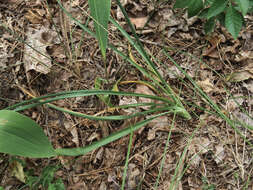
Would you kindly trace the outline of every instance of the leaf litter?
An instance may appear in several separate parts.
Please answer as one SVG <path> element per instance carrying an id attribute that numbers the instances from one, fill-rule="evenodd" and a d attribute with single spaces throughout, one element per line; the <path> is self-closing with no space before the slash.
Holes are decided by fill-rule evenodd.
<path id="1" fill-rule="evenodd" d="M 156 4 L 152 1 L 143 1 L 123 0 L 123 5 L 126 9 L 146 49 L 160 60 L 162 64 L 158 64 L 159 70 L 168 83 L 178 92 L 183 99 L 198 105 L 203 105 L 203 100 L 195 94 L 195 89 L 189 89 L 190 83 L 180 83 L 184 76 L 161 52 L 161 43 L 170 48 L 169 53 L 211 98 L 222 107 L 224 112 L 236 121 L 252 126 L 252 120 L 241 110 L 242 106 L 251 114 L 253 105 L 252 50 L 252 28 L 245 28 L 239 35 L 238 40 L 233 40 L 221 25 L 211 36 L 204 36 L 202 27 L 196 17 L 188 19 L 187 14 L 170 9 L 173 6 L 169 3 Z M 64 15 L 60 20 L 60 11 L 53 1 L 49 3 L 50 9 L 41 1 L 10 1 L 6 10 L 1 7 L 0 20 L 9 23 L 9 27 L 18 31 L 25 31 L 19 35 L 25 37 L 25 43 L 16 43 L 11 33 L 0 34 L 0 44 L 1 75 L 5 80 L 1 81 L 1 98 L 9 98 L 11 93 L 15 103 L 29 98 L 28 94 L 16 88 L 17 83 L 38 95 L 42 95 L 60 91 L 93 88 L 95 77 L 103 77 L 103 65 L 95 40 L 83 34 L 81 30 Z M 243 187 L 252 167 L 250 159 L 252 150 L 218 117 L 195 107 L 188 107 L 199 116 L 188 122 L 177 118 L 174 129 L 171 129 L 171 116 L 164 116 L 153 120 L 149 125 L 135 133 L 129 163 L 126 183 L 128 189 L 135 189 L 141 183 L 141 189 L 150 189 L 156 179 L 168 133 L 172 130 L 172 134 L 165 160 L 164 168 L 158 189 L 169 189 L 176 165 L 186 146 L 186 141 L 195 128 L 199 127 L 196 136 L 192 139 L 179 169 L 179 175 L 183 173 L 184 166 L 191 165 L 180 180 L 177 189 L 202 189 L 208 183 L 222 189 L 234 189 Z M 121 186 L 124 164 L 129 138 L 125 137 L 117 141 L 76 159 L 65 157 L 49 159 L 27 159 L 26 169 L 37 169 L 37 175 L 48 162 L 61 163 L 64 168 L 59 170 L 58 176 L 62 178 L 67 189 L 117 189 Z M 47 108 L 39 108 L 24 112 L 42 125 L 55 147 L 68 147 L 85 146 L 100 139 L 103 135 L 100 123 L 66 115 L 61 116 L 54 111 Z M 134 68 L 126 66 L 125 61 L 110 52 L 108 56 L 114 76 L 109 76 L 109 81 L 113 84 L 115 79 L 125 76 L 125 80 L 146 80 Z M 55 102 L 60 106 L 91 114 L 95 114 L 105 106 L 95 97 L 86 98 L 72 99 Z M 76 0 L 65 4 L 68 10 L 84 22 L 88 21 L 87 15 L 81 13 L 80 8 L 88 12 L 86 1 Z M 8 171 L 4 170 L 0 176 L 0 185 L 9 188 L 22 188 L 23 183 L 17 178 L 24 179 L 19 177 L 10 178 Z M 144 85 L 134 84 L 130 85 L 119 85 L 119 90 L 156 95 L 153 91 Z M 120 105 L 132 103 L 151 103 L 150 99 L 120 97 L 116 102 Z M 109 134 L 137 121 L 130 120 L 126 122 L 108 122 Z M 127 44 L 114 29 L 110 39 L 127 50 Z M 125 26 L 124 18 L 115 4 L 111 11 L 121 25 Z M 131 108 L 124 110 L 124 114 L 130 114 L 149 109 L 141 106 L 138 110 Z M 178 53 L 184 51 L 202 59 L 206 64 L 201 63 L 192 57 Z M 252 139 L 252 132 L 246 130 L 237 124 L 246 136 Z M 61 31 L 59 39 L 53 24 Z M 7 102 L 0 105 L 2 109 L 11 103 Z M 24 65 L 15 66 L 18 61 L 22 61 Z M 26 78 L 26 72 L 31 73 L 30 79 Z M 246 18 L 252 22 L 252 15 Z M 55 65 L 52 60 L 57 61 L 60 65 Z M 231 94 L 227 94 L 225 88 L 230 90 Z M 48 17 L 49 9 L 53 17 Z M 4 168 L 3 164 L 0 160 L 0 168 Z M 34 47 L 38 51 L 34 50 L 27 45 Z M 238 179 L 233 178 L 237 173 Z M 20 20 L 15 20 L 16 15 Z M 221 74 L 224 78 L 217 75 Z M 248 185 L 252 188 L 253 184 Z"/>

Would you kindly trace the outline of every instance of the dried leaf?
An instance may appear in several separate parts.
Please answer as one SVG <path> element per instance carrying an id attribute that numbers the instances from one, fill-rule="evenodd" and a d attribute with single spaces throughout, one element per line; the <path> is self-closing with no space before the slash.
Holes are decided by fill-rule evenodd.
<path id="1" fill-rule="evenodd" d="M 168 77 L 171 79 L 184 78 L 185 77 L 183 73 L 174 65 L 170 67 L 169 66 L 168 73 Z"/>
<path id="2" fill-rule="evenodd" d="M 44 27 L 42 27 L 39 29 L 28 28 L 27 35 L 26 44 L 24 48 L 24 55 L 23 60 L 26 72 L 31 71 L 29 70 L 34 70 L 41 73 L 46 74 L 50 72 L 50 69 L 52 65 L 51 60 L 47 52 L 46 48 L 53 42 L 54 38 L 56 38 L 57 34 L 53 31 Z"/>
<path id="3" fill-rule="evenodd" d="M 250 82 L 244 83 L 243 84 L 243 85 L 246 89 L 247 87 L 247 91 L 248 89 L 252 94 L 253 92 L 253 80 L 248 81 Z"/>
<path id="4" fill-rule="evenodd" d="M 19 180 L 24 183 L 25 183 L 25 176 L 22 164 L 19 162 L 15 160 L 11 163 L 10 168 L 12 177 L 13 176 L 14 176 Z"/>
<path id="5" fill-rule="evenodd" d="M 42 17 L 45 13 L 45 11 L 43 10 L 39 10 L 33 9 L 35 10 L 29 9 L 27 13 L 24 15 L 25 17 L 30 23 L 35 24 L 41 24 L 43 21 L 43 17 Z"/>
<path id="6" fill-rule="evenodd" d="M 134 98 L 133 98 L 124 97 L 120 99 L 119 106 L 123 105 L 132 104 L 136 104 L 137 102 L 138 101 Z M 136 108 L 127 108 L 129 109 L 124 109 L 124 112 L 126 112 L 126 114 L 130 115 L 137 112 L 139 110 Z"/>
<path id="7" fill-rule="evenodd" d="M 148 140 L 152 140 L 155 139 L 156 131 L 161 130 L 167 130 L 165 131 L 169 130 L 169 122 L 167 117 L 166 116 L 163 116 L 159 117 L 151 121 L 148 125 L 150 127 L 151 127 L 148 132 L 148 136 L 147 138 Z"/>
<path id="8" fill-rule="evenodd" d="M 232 82 L 239 82 L 250 79 L 250 78 L 253 79 L 253 74 L 250 72 L 245 70 L 243 71 L 238 71 L 231 74 L 227 76 L 227 81 Z"/>
<path id="9" fill-rule="evenodd" d="M 235 94 L 237 95 L 232 95 L 234 96 L 227 101 L 227 106 L 226 106 L 228 111 L 230 111 L 230 112 L 234 110 L 240 106 L 241 106 L 244 101 L 244 98 L 241 98 L 244 96 L 241 94 Z"/>
<path id="10" fill-rule="evenodd" d="M 136 93 L 151 95 L 155 95 L 147 86 L 143 85 L 137 85 L 137 89 L 136 87 L 135 92 Z M 151 103 L 152 101 L 151 99 L 140 97 L 138 102 L 141 103 Z M 142 109 L 148 110 L 150 106 L 141 106 Z"/>
<path id="11" fill-rule="evenodd" d="M 131 189 L 136 189 L 137 183 L 137 179 L 140 174 L 140 172 L 138 168 L 135 164 L 130 163 L 128 166 L 128 170 L 127 175 L 128 175 L 127 182 L 127 186 Z"/>
<path id="12" fill-rule="evenodd" d="M 105 182 L 103 181 L 102 181 L 99 187 L 99 190 L 107 190 L 107 187 Z"/>
<path id="13" fill-rule="evenodd" d="M 76 128 L 72 122 L 68 120 L 65 120 L 64 123 L 65 128 L 71 133 L 73 138 L 72 139 L 73 142 L 78 146 L 79 146 L 79 142 L 77 129 Z"/>
<path id="14" fill-rule="evenodd" d="M 209 93 L 215 89 L 214 85 L 212 84 L 208 78 L 203 81 L 198 81 L 197 84 L 202 88 L 204 92 Z"/>
<path id="15" fill-rule="evenodd" d="M 240 51 L 238 56 L 237 54 L 235 59 L 238 63 L 239 62 L 246 59 L 253 59 L 253 51 Z"/>
<path id="16" fill-rule="evenodd" d="M 190 164 L 195 167 L 197 167 L 199 165 L 200 161 L 201 160 L 199 155 L 206 153 L 210 147 L 211 142 L 210 141 L 208 138 L 202 137 L 195 137 L 192 141 L 189 147 L 188 148 L 190 155 L 192 155 L 191 163 Z"/>
<path id="17" fill-rule="evenodd" d="M 131 17 L 129 18 L 131 22 L 135 25 L 136 29 L 140 29 L 144 27 L 148 19 L 147 15 L 146 17 L 142 17 L 132 18 Z"/>
<path id="18" fill-rule="evenodd" d="M 223 145 L 219 145 L 221 144 L 217 145 L 216 148 L 215 146 L 216 150 L 214 159 L 217 164 L 218 164 L 223 161 L 224 157 L 225 159 L 225 154 Z"/>

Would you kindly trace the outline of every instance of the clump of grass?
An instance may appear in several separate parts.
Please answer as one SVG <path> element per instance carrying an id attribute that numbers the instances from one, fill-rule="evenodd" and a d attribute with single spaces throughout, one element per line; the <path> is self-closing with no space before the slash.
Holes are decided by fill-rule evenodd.
<path id="1" fill-rule="evenodd" d="M 143 82 L 149 82 L 159 95 L 155 96 L 128 92 L 121 92 L 110 90 L 99 90 L 99 86 L 94 90 L 82 90 L 62 92 L 34 98 L 8 107 L 0 111 L 0 138 L 2 139 L 0 143 L 0 152 L 27 157 L 41 158 L 62 155 L 75 156 L 82 155 L 125 136 L 130 135 L 129 144 L 125 164 L 121 189 L 124 189 L 129 159 L 132 144 L 133 132 L 148 124 L 152 120 L 168 114 L 173 114 L 173 121 L 171 125 L 171 129 L 168 135 L 162 159 L 154 189 L 158 188 L 161 174 L 163 170 L 164 162 L 168 148 L 174 123 L 179 115 L 188 120 L 192 117 L 183 106 L 186 102 L 181 102 L 179 95 L 175 93 L 162 76 L 148 54 L 144 49 L 126 13 L 119 0 L 117 2 L 124 15 L 133 35 L 133 37 L 128 34 L 113 18 L 109 17 L 102 21 L 100 19 L 105 17 L 94 14 L 98 10 L 95 5 L 97 1 L 88 0 L 91 7 L 91 15 L 95 25 L 96 33 L 92 32 L 88 27 L 70 15 L 58 0 L 59 5 L 66 15 L 71 19 L 87 33 L 92 36 L 98 39 L 104 62 L 106 63 L 106 51 L 107 47 L 127 61 L 144 75 L 148 80 Z M 84 147 L 70 148 L 62 148 L 54 149 L 41 128 L 33 121 L 27 117 L 16 112 L 32 108 L 40 105 L 44 105 L 56 110 L 76 116 L 94 120 L 101 120 L 105 121 L 130 119 L 134 117 L 149 116 L 149 117 L 137 123 L 110 135 L 90 145 Z M 120 109 L 135 108 L 142 106 L 149 106 L 148 110 L 128 115 L 120 115 L 116 114 L 107 116 L 89 115 L 56 106 L 52 102 L 68 98 L 87 96 L 93 96 L 96 95 L 108 105 L 108 110 L 116 112 Z M 220 108 L 197 84 L 169 55 L 164 48 L 164 53 L 186 77 L 191 83 L 198 95 L 205 100 L 212 110 L 205 110 L 220 117 L 252 147 L 251 143 L 236 125 L 235 121 L 231 120 Z M 133 58 L 125 54 L 112 44 L 107 44 L 107 32 L 108 20 L 112 23 L 128 41 L 131 45 L 140 55 L 144 61 L 145 66 L 138 65 Z M 179 182 L 188 168 L 189 164 L 185 164 L 184 161 L 190 143 L 198 129 L 197 127 L 192 134 L 187 139 L 187 143 L 181 155 L 172 178 L 170 189 L 176 189 Z M 121 105 L 120 106 L 111 104 L 107 98 L 113 95 L 116 96 L 139 97 L 151 99 L 162 103 L 141 103 Z M 248 130 L 253 130 L 252 126 L 242 125 Z M 107 9 L 106 15 L 108 15 L 109 5 L 107 5 Z M 103 3 L 110 3 L 110 1 L 103 1 Z"/>

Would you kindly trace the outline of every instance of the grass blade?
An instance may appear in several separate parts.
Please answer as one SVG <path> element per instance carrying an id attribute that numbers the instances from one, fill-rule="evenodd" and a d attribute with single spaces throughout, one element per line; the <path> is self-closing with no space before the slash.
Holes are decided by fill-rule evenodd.
<path id="1" fill-rule="evenodd" d="M 99 44 L 103 58 L 106 59 L 106 52 L 108 36 L 108 24 L 110 13 L 111 4 L 111 0 L 90 0 L 88 1 L 91 14 L 91 15 L 94 21 L 94 25 L 96 33 L 97 38 L 99 42 Z"/>
<path id="2" fill-rule="evenodd" d="M 218 105 L 214 103 L 210 97 L 203 91 L 189 75 L 174 61 L 166 51 L 165 48 L 163 51 L 164 53 L 173 63 L 186 77 L 193 85 L 197 91 L 206 101 L 210 106 L 216 112 L 218 116 L 228 123 L 230 127 L 232 127 L 235 131 L 237 133 L 252 147 L 253 147 L 253 145 L 242 133 L 235 125 L 234 121 L 233 121 L 224 114 Z"/>
<path id="3" fill-rule="evenodd" d="M 66 148 L 57 149 L 54 151 L 56 151 L 58 155 L 62 155 L 75 156 L 87 154 L 89 152 L 107 144 L 127 135 L 134 131 L 138 130 L 139 129 L 147 124 L 154 119 L 161 116 L 168 114 L 168 112 L 163 112 L 165 113 L 158 114 L 147 119 L 137 123 L 134 126 L 130 126 L 113 134 L 108 136 L 109 137 L 104 138 L 99 141 L 95 142 L 90 145 L 83 147 L 70 149 Z"/>

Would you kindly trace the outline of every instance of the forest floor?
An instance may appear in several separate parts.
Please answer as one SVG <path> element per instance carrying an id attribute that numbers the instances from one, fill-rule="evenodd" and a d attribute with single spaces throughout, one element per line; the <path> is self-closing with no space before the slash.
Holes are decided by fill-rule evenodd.
<path id="1" fill-rule="evenodd" d="M 125 0 L 123 4 L 146 51 L 161 61 L 157 66 L 161 74 L 166 81 L 180 97 L 186 109 L 192 116 L 192 120 L 185 120 L 179 116 L 174 120 L 172 115 L 160 117 L 134 133 L 126 181 L 125 189 L 153 189 L 159 172 L 159 168 L 164 157 L 163 169 L 157 190 L 169 189 L 176 167 L 178 171 L 178 184 L 176 189 L 190 190 L 205 189 L 253 189 L 253 149 L 223 120 L 216 115 L 208 112 L 211 108 L 196 92 L 191 83 L 163 53 L 163 48 L 167 49 L 169 54 L 213 101 L 231 118 L 236 117 L 253 127 L 252 113 L 253 104 L 253 15 L 245 16 L 245 25 L 236 40 L 219 24 L 211 35 L 205 35 L 203 31 L 203 22 L 195 17 L 188 19 L 184 10 L 172 10 L 173 4 L 166 2 L 155 3 L 150 0 Z M 8 28 L 0 26 L 0 109 L 31 98 L 53 93 L 72 90 L 93 89 L 95 80 L 99 78 L 103 79 L 103 89 L 111 90 L 117 81 L 119 91 L 154 94 L 152 90 L 140 83 L 129 81 L 143 81 L 147 80 L 140 72 L 111 50 L 107 50 L 107 64 L 105 68 L 97 40 L 85 33 L 68 18 L 59 7 L 56 1 L 39 1 L 7 0 L 0 4 L 0 22 Z M 32 159 L 0 154 L 0 186 L 6 190 L 29 189 L 33 186 L 37 189 L 47 189 L 49 184 L 58 184 L 57 189 L 75 189 L 100 189 L 120 189 L 129 141 L 129 135 L 85 155 L 76 157 L 62 156 L 44 159 Z M 122 121 L 99 122 L 69 115 L 44 106 L 38 107 L 21 112 L 37 122 L 44 130 L 54 147 L 78 147 L 87 145 L 142 119 Z M 91 115 L 105 109 L 105 105 L 97 96 L 66 99 L 54 102 L 55 105 Z M 76 0 L 63 3 L 67 10 L 77 19 L 93 28 L 93 23 L 88 15 L 88 0 Z M 144 61 L 115 28 L 109 23 L 109 41 L 128 55 L 133 56 L 136 62 L 142 65 Z M 129 28 L 116 4 L 112 2 L 111 16 L 131 35 Z M 253 143 L 253 132 L 242 127 L 237 126 L 249 141 Z M 164 156 L 164 148 L 171 129 L 171 135 L 168 149 Z M 114 101 L 135 101 L 134 97 L 127 99 L 120 97 Z M 191 106 L 191 101 L 203 108 Z M 177 168 L 180 157 L 182 166 Z M 25 45 L 30 44 L 36 51 Z M 187 145 L 187 152 L 182 156 Z M 174 121 L 174 129 L 170 128 Z M 194 134 L 189 143 L 189 137 Z"/>

